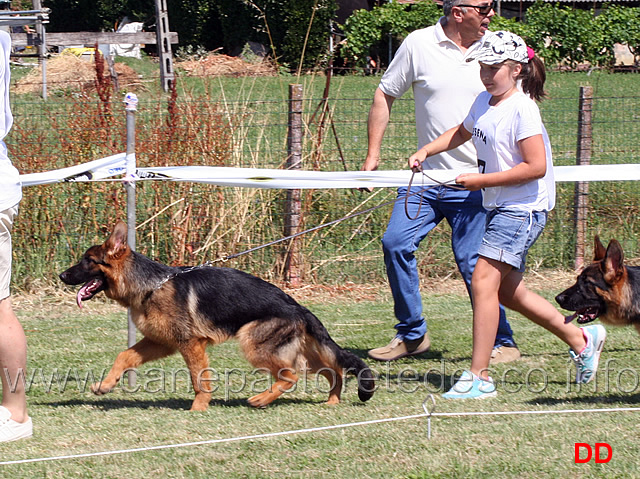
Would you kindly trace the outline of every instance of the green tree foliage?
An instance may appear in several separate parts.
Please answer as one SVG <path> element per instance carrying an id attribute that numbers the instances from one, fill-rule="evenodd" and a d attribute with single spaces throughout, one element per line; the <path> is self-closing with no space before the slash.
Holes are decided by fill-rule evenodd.
<path id="1" fill-rule="evenodd" d="M 282 58 L 291 65 L 299 65 L 307 69 L 317 66 L 324 60 L 328 52 L 330 29 L 330 22 L 335 17 L 337 6 L 335 0 L 289 0 L 284 22 L 285 29 L 282 46 Z"/>
<path id="2" fill-rule="evenodd" d="M 593 66 L 610 67 L 615 65 L 614 44 L 618 43 L 627 45 L 632 53 L 637 56 L 640 52 L 640 12 L 639 8 L 606 5 L 596 16 L 592 10 L 580 10 L 561 5 L 539 1 L 527 10 L 524 23 L 494 17 L 491 23 L 491 30 L 505 29 L 513 31 L 523 37 L 549 65 L 565 65 L 572 67 L 587 63 Z"/>
<path id="3" fill-rule="evenodd" d="M 435 24 L 442 14 L 442 8 L 430 0 L 423 0 L 412 5 L 400 4 L 396 2 L 386 3 L 379 7 L 374 7 L 371 11 L 363 10 L 357 10 L 348 18 L 343 27 L 347 40 L 342 53 L 352 57 L 357 64 L 364 65 L 365 57 L 370 54 L 371 50 L 386 51 L 390 34 L 395 47 L 412 31 Z"/>
<path id="4" fill-rule="evenodd" d="M 603 33 L 603 48 L 606 50 L 608 58 L 614 57 L 613 48 L 615 43 L 626 45 L 634 56 L 636 65 L 640 64 L 640 8 L 635 8 L 623 7 L 609 4 L 595 20 L 601 25 L 601 30 Z"/>
<path id="5" fill-rule="evenodd" d="M 504 30 L 512 32 L 523 38 L 528 45 L 535 49 L 536 44 L 536 33 L 531 26 L 526 23 L 521 22 L 515 19 L 508 19 L 497 15 L 492 18 L 490 25 L 490 30 L 495 31 Z"/>
<path id="6" fill-rule="evenodd" d="M 546 3 L 539 1 L 529 8 L 526 15 L 526 22 L 534 34 L 529 40 L 535 43 L 535 49 L 545 60 L 549 64 L 559 64 L 564 61 L 574 68 L 577 64 L 588 62 L 594 65 L 600 64 L 603 59 L 601 53 L 603 46 L 602 40 L 603 36 L 600 26 L 595 20 L 593 12 L 589 10 L 581 10 L 555 4 Z"/>
<path id="7" fill-rule="evenodd" d="M 509 30 L 521 36 L 550 65 L 565 65 L 572 67 L 585 63 L 593 66 L 610 67 L 615 63 L 614 43 L 626 44 L 636 57 L 636 64 L 640 59 L 640 8 L 606 5 L 596 16 L 592 10 L 583 10 L 556 3 L 539 1 L 527 9 L 525 22 L 494 16 L 491 23 L 491 30 Z M 344 51 L 362 65 L 366 56 L 385 48 L 390 33 L 394 41 L 394 48 L 412 30 L 434 24 L 441 14 L 441 9 L 429 0 L 425 0 L 410 7 L 396 2 L 385 4 L 370 11 L 359 10 L 346 20 L 344 27 L 347 37 Z"/>

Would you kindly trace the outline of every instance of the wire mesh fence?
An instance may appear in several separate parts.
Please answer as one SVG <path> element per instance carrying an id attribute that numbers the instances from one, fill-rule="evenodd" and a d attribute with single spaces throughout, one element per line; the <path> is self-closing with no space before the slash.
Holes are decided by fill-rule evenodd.
<path id="1" fill-rule="evenodd" d="M 267 243 L 283 236 L 285 191 L 221 187 L 202 184 L 154 181 L 137 184 L 137 250 L 168 264 L 198 264 Z M 282 168 L 287 159 L 288 101 L 248 101 L 236 102 L 170 98 L 152 102 L 140 102 L 137 115 L 137 161 L 139 167 L 193 165 Z M 126 195 L 120 182 L 62 183 L 26 188 L 14 232 L 14 281 L 19 286 L 44 278 L 52 281 L 89 246 L 103 240 L 117 219 L 126 218 Z M 44 102 L 13 101 L 15 126 L 7 141 L 13 161 L 23 174 L 70 166 L 125 151 L 125 113 L 119 102 L 105 102 L 80 95 Z M 302 271 L 305 282 L 331 283 L 384 281 L 380 242 L 391 208 L 388 204 L 369 213 L 301 236 Z M 359 170 L 366 154 L 368 112 L 372 99 L 304 99 L 303 169 L 326 171 Z M 640 96 L 593 98 L 591 164 L 639 163 L 640 159 L 639 134 Z M 589 242 L 597 232 L 605 241 L 616 236 L 631 258 L 638 252 L 638 185 L 632 181 L 590 183 L 586 230 Z M 558 202 L 545 232 L 528 257 L 530 267 L 570 268 L 575 258 L 575 183 L 558 183 Z M 357 190 L 303 190 L 302 195 L 302 230 L 393 200 L 396 192 L 389 188 L 368 193 Z M 575 97 L 553 98 L 541 103 L 542 116 L 550 135 L 556 165 L 575 165 L 578 140 L 578 92 Z M 404 169 L 406 160 L 416 147 L 412 98 L 397 99 L 383 145 L 381 169 Z M 457 274 L 449 245 L 448 225 L 443 224 L 426 239 L 418 254 L 420 272 L 425 278 Z M 282 277 L 286 242 L 223 263 L 277 281 Z"/>

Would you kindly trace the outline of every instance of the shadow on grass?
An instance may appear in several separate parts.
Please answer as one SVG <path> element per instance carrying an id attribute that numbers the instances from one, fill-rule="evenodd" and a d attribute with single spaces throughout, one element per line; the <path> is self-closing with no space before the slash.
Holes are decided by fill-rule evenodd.
<path id="1" fill-rule="evenodd" d="M 106 411 L 122 409 L 154 409 L 189 410 L 193 400 L 189 398 L 175 398 L 138 400 L 117 398 L 110 399 L 104 398 L 96 398 L 95 400 L 87 399 L 73 399 L 62 401 L 34 401 L 33 403 L 40 406 L 57 407 L 78 407 L 87 406 Z M 281 397 L 264 409 L 269 409 L 280 406 L 315 404 L 320 406 L 324 403 L 315 399 L 305 399 Z M 226 400 L 213 398 L 209 405 L 210 408 L 221 407 L 240 407 L 250 409 L 255 409 L 247 404 L 247 399 L 234 399 Z M 342 397 L 342 402 L 346 403 L 350 403 L 349 398 Z M 365 404 L 355 400 L 351 405 Z"/>
<path id="2" fill-rule="evenodd" d="M 365 360 L 369 360 L 372 361 L 368 356 L 368 349 L 345 348 L 344 348 L 347 351 L 352 353 L 361 359 Z"/>
<path id="3" fill-rule="evenodd" d="M 564 404 L 587 405 L 597 407 L 601 407 L 604 405 L 622 405 L 626 404 L 633 405 L 640 405 L 640 393 L 635 394 L 612 394 L 604 395 L 600 394 L 596 395 L 583 396 L 572 398 L 559 398 L 541 397 L 527 401 L 528 404 L 540 406 L 540 405 L 553 406 Z"/>
<path id="4" fill-rule="evenodd" d="M 634 347 L 608 347 L 608 343 L 605 343 L 605 347 L 602 353 L 601 359 L 605 359 L 609 356 L 615 353 L 626 354 L 635 353 L 638 349 Z M 543 355 L 553 357 L 565 357 L 570 361 L 570 357 L 568 351 L 568 347 L 563 347 L 563 349 L 559 351 L 545 352 Z M 523 354 L 522 358 L 533 357 L 533 355 L 524 353 Z"/>
<path id="5" fill-rule="evenodd" d="M 421 385 L 426 386 L 428 391 L 432 393 L 445 392 L 451 388 L 465 367 L 459 367 L 449 374 L 444 367 L 446 350 L 432 350 L 413 356 L 409 356 L 393 361 L 378 361 L 367 357 L 367 363 L 377 379 L 377 387 L 384 389 L 401 389 L 409 391 Z M 470 362 L 470 357 L 446 359 L 447 364 L 459 362 L 464 363 Z M 433 365 L 433 361 L 437 361 L 439 365 Z M 432 361 L 432 363 L 425 363 L 425 361 Z"/>
<path id="6" fill-rule="evenodd" d="M 443 359 L 443 351 L 438 351 L 430 350 L 420 354 L 412 356 L 407 356 L 398 360 L 390 362 L 395 365 L 400 364 L 410 363 L 418 361 L 424 361 L 425 359 L 438 360 Z M 370 365 L 382 364 L 386 364 L 386 361 L 380 361 L 372 359 L 368 355 L 368 349 L 346 349 L 365 361 Z"/>
<path id="7" fill-rule="evenodd" d="M 414 392 L 419 388 L 426 386 L 427 393 L 443 393 L 449 390 L 460 375 L 455 375 L 443 374 L 435 368 L 425 373 L 404 375 L 398 374 L 383 374 L 377 376 L 376 387 L 388 391 L 395 391 L 399 389 L 408 392 Z"/>

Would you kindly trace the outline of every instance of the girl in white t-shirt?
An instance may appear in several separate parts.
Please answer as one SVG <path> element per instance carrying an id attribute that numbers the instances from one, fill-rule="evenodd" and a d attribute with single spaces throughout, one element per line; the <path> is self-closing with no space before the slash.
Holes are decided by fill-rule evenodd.
<path id="1" fill-rule="evenodd" d="M 576 383 L 588 383 L 595 375 L 607 331 L 600 324 L 579 328 L 565 321 L 564 316 L 548 301 L 527 289 L 522 280 L 527 252 L 542 232 L 549 212 L 555 204 L 555 189 L 550 143 L 535 100 L 544 98 L 545 66 L 520 37 L 509 32 L 501 31 L 488 36 L 475 59 L 480 63 L 480 77 L 486 89 L 477 98 L 463 123 L 446 132 L 410 157 L 409 166 L 417 172 L 426 157 L 454 148 L 472 139 L 478 154 L 479 173 L 464 173 L 455 178 L 457 184 L 471 191 L 482 189 L 484 206 L 487 210 L 487 226 L 472 279 L 473 313 L 473 351 L 470 371 L 465 371 L 443 398 L 480 398 L 496 396 L 496 387 L 489 375 L 489 362 L 498 323 L 500 303 L 520 313 L 553 333 L 571 347 L 569 352 L 577 367 Z"/>

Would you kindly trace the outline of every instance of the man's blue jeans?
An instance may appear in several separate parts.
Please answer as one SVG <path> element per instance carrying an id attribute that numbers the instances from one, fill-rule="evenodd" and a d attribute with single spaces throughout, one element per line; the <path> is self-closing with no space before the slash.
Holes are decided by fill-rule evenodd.
<path id="1" fill-rule="evenodd" d="M 405 212 L 406 187 L 398 188 L 398 199 L 394 206 L 387 229 L 382 239 L 384 258 L 389 282 L 394 300 L 394 310 L 398 323 L 395 327 L 400 339 L 413 340 L 421 337 L 427 332 L 427 325 L 422 313 L 422 303 L 419 286 L 419 278 L 415 253 L 420 243 L 435 226 L 445 218 L 451 227 L 451 243 L 455 260 L 471 297 L 471 277 L 478 258 L 478 251 L 486 227 L 486 211 L 482 205 L 481 191 L 471 192 L 443 186 L 438 186 L 408 197 L 408 215 L 412 217 L 416 216 L 420 203 L 422 203 L 418 219 L 410 219 Z M 499 326 L 495 346 L 515 346 L 512 330 L 501 305 Z M 412 192 L 420 191 L 421 187 L 413 187 Z"/>

